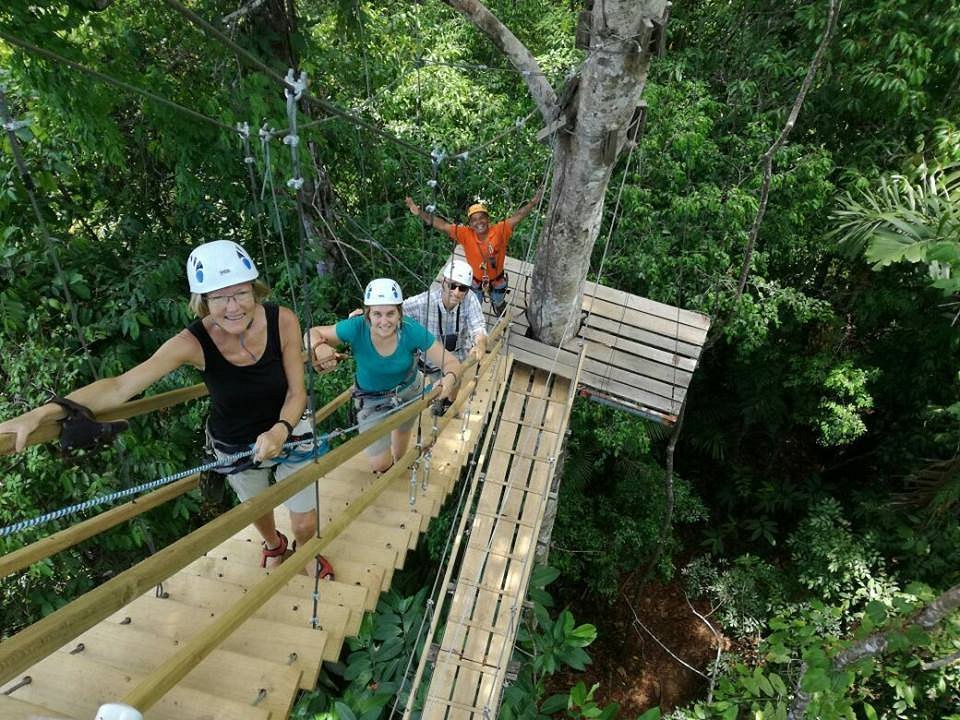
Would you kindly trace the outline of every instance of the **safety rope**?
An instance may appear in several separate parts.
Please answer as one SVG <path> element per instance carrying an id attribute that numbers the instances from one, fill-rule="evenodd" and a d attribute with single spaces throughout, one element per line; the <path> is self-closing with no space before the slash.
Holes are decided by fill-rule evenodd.
<path id="1" fill-rule="evenodd" d="M 218 40 L 241 59 L 286 88 L 286 79 L 250 52 L 238 44 L 217 28 L 176 0 L 162 0 L 170 7 L 208 35 Z M 427 155 L 423 150 L 408 143 L 388 132 L 324 99 L 302 92 L 302 99 L 316 105 L 332 115 L 336 115 L 385 139 L 410 153 L 421 156 Z"/>
<path id="2" fill-rule="evenodd" d="M 288 281 L 290 285 L 290 294 L 295 314 L 300 318 L 296 287 L 282 222 L 273 178 L 273 166 L 270 148 L 270 141 L 275 135 L 266 123 L 259 129 L 259 135 L 264 166 L 264 179 L 261 185 L 261 204 L 267 187 L 269 187 L 273 212 L 274 228 L 280 239 Z"/>
<path id="3" fill-rule="evenodd" d="M 255 159 L 251 151 L 249 123 L 245 122 L 236 124 L 236 130 L 241 139 L 243 151 L 243 161 L 247 168 L 248 174 L 248 182 L 253 203 L 254 216 L 261 253 L 261 260 L 267 285 L 271 286 L 269 276 L 264 233 L 261 222 L 262 202 L 256 188 L 256 180 L 254 171 Z"/>
<path id="4" fill-rule="evenodd" d="M 22 124 L 12 120 L 6 100 L 5 88 L 0 84 L 0 119 L 3 123 L 15 162 L 32 207 L 40 233 L 43 238 L 61 284 L 75 331 L 94 379 L 99 379 L 92 357 L 83 332 L 67 279 L 60 264 L 59 257 L 40 208 L 35 191 L 36 185 L 22 155 L 20 144 L 16 131 Z"/>
<path id="5" fill-rule="evenodd" d="M 95 78 L 101 81 L 147 98 L 195 118 L 216 126 L 233 133 L 236 129 L 226 123 L 193 110 L 147 90 L 117 79 L 62 56 L 52 51 L 41 48 L 29 42 L 16 37 L 4 30 L 0 30 L 0 39 L 36 55 L 59 63 Z"/>
<path id="6" fill-rule="evenodd" d="M 52 521 L 97 506 L 112 503 L 119 499 L 131 496 L 169 484 L 198 473 L 229 465 L 238 461 L 252 456 L 256 450 L 251 449 L 225 456 L 221 459 L 184 470 L 132 487 L 106 494 L 72 505 L 31 518 L 0 528 L 0 537 L 5 537 L 14 533 Z M 282 449 L 290 449 L 301 445 L 303 440 L 285 443 Z M 323 441 L 327 440 L 333 434 L 324 436 Z"/>

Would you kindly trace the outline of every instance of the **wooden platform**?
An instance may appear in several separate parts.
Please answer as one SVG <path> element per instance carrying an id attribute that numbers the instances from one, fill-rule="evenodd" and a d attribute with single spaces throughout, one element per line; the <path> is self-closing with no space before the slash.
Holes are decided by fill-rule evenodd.
<path id="1" fill-rule="evenodd" d="M 145 713 L 145 718 L 246 720 L 288 717 L 299 689 L 314 689 L 322 661 L 338 659 L 344 638 L 357 632 L 364 612 L 374 609 L 378 598 L 452 488 L 481 431 L 490 396 L 497 390 L 485 377 L 462 419 L 449 423 L 434 446 L 428 489 L 410 497 L 409 472 L 397 478 L 324 552 L 336 569 L 336 582 L 320 582 L 316 628 L 312 628 L 314 581 L 298 575 L 191 670 L 184 680 Z M 197 633 L 213 623 L 269 573 L 259 568 L 260 546 L 254 530 L 248 527 L 163 582 L 163 596 L 152 591 L 136 598 L 102 622 L 83 633 L 0 688 L 0 720 L 51 718 L 91 720 L 100 704 L 118 701 Z M 318 480 L 322 528 L 372 484 L 374 478 L 361 454 Z M 275 514 L 280 528 L 290 536 L 287 512 L 281 508 Z M 424 432 L 429 433 L 431 419 L 424 414 Z"/>
<path id="2" fill-rule="evenodd" d="M 423 720 L 493 720 L 498 713 L 505 674 L 512 653 L 547 497 L 551 489 L 556 461 L 572 404 L 571 380 L 526 365 L 514 364 L 483 477 L 466 546 L 464 550 L 442 640 L 422 712 Z"/>
<path id="3" fill-rule="evenodd" d="M 585 282 L 581 309 L 585 321 L 572 338 L 559 349 L 524 336 L 529 326 L 524 312 L 516 320 L 509 337 L 509 348 L 517 361 L 556 373 L 570 380 L 575 372 L 580 351 L 585 345 L 587 354 L 580 378 L 580 389 L 586 397 L 606 402 L 665 424 L 674 423 L 697 365 L 710 323 L 709 317 L 591 282 Z M 514 311 L 525 311 L 533 265 L 508 256 L 505 263 L 509 278 L 510 292 L 507 297 Z M 496 322 L 488 304 L 484 305 L 491 326 Z"/>

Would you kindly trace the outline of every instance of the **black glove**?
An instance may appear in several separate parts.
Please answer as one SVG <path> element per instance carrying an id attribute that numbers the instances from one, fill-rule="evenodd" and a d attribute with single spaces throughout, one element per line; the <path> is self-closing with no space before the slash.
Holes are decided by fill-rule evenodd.
<path id="1" fill-rule="evenodd" d="M 446 411 L 453 403 L 452 401 L 446 398 L 436 398 L 432 404 L 431 411 L 434 416 L 440 416 L 444 415 Z"/>
<path id="2" fill-rule="evenodd" d="M 60 443 L 63 454 L 68 455 L 78 450 L 92 449 L 109 445 L 117 435 L 128 427 L 129 423 L 125 420 L 106 422 L 99 422 L 88 408 L 65 398 L 54 396 L 49 402 L 59 405 L 66 411 L 66 417 L 62 422 L 62 428 L 60 436 Z"/>

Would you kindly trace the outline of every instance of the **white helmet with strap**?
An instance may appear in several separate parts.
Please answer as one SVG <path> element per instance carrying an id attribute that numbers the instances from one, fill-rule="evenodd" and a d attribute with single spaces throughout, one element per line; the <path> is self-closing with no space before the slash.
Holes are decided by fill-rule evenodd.
<path id="1" fill-rule="evenodd" d="M 403 297 L 401 289 L 399 285 L 395 280 L 388 278 L 378 278 L 369 282 L 364 293 L 364 306 L 387 305 L 398 305 L 403 303 Z"/>
<path id="2" fill-rule="evenodd" d="M 473 272 L 471 266 L 465 261 L 460 259 L 456 259 L 451 262 L 449 261 L 444 264 L 441 273 L 443 278 L 468 286 L 472 285 L 473 279 Z"/>
<path id="3" fill-rule="evenodd" d="M 259 274 L 252 259 L 242 246 L 230 240 L 217 240 L 200 245 L 193 250 L 187 260 L 186 268 L 190 291 L 199 294 L 204 294 L 239 283 L 252 281 L 258 278 Z"/>

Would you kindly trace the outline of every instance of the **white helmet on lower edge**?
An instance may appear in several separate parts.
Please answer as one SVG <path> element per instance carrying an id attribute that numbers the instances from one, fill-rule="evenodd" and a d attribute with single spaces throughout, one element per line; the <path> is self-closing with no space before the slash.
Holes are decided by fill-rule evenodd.
<path id="1" fill-rule="evenodd" d="M 186 268 L 190 291 L 199 294 L 204 294 L 239 283 L 248 282 L 258 278 L 258 271 L 249 254 L 237 243 L 227 240 L 217 240 L 196 247 L 191 253 L 187 261 Z"/>
<path id="2" fill-rule="evenodd" d="M 403 300 L 402 292 L 399 285 L 395 280 L 388 278 L 378 278 L 369 282 L 364 293 L 364 306 L 385 305 L 395 305 L 402 304 Z"/>
<path id="3" fill-rule="evenodd" d="M 468 286 L 472 285 L 473 280 L 473 272 L 471 267 L 465 260 L 456 259 L 451 262 L 449 261 L 444 264 L 441 273 L 444 278 Z"/>

